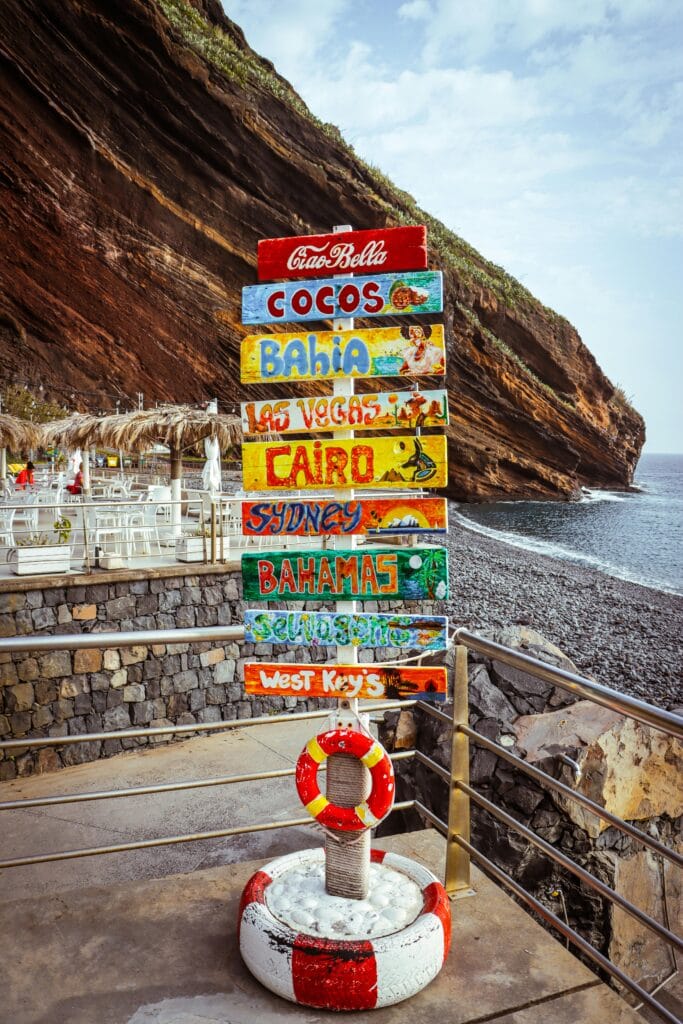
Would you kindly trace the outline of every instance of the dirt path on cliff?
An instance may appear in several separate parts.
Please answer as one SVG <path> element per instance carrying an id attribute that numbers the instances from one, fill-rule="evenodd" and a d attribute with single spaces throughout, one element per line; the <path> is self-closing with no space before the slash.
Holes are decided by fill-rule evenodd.
<path id="1" fill-rule="evenodd" d="M 450 598 L 447 606 L 452 625 L 463 625 L 475 632 L 483 628 L 516 624 L 530 625 L 562 649 L 574 661 L 579 671 L 609 686 L 667 708 L 683 705 L 683 598 L 607 576 L 597 571 L 508 545 L 451 522 L 447 539 L 450 553 Z"/>

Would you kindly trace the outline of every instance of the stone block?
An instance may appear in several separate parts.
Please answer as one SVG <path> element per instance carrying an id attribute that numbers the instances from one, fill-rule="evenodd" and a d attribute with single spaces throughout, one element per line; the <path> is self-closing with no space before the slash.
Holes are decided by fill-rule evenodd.
<path id="1" fill-rule="evenodd" d="M 170 741 L 172 737 L 172 733 L 164 733 L 166 734 L 154 735 L 149 736 L 149 743 L 156 745 L 162 743 L 166 743 Z M 160 717 L 161 718 L 153 719 L 150 723 L 150 727 L 155 728 L 161 728 L 174 725 L 168 718 Z M 152 580 L 150 581 L 150 585 L 155 582 L 161 582 Z"/>
<path id="2" fill-rule="evenodd" d="M 254 654 L 257 658 L 270 657 L 273 652 L 273 645 L 269 643 L 260 642 L 255 644 L 254 649 Z"/>
<path id="3" fill-rule="evenodd" d="M 206 694 L 206 703 L 210 705 L 221 705 L 226 702 L 227 699 L 225 686 L 219 685 L 208 686 L 207 691 L 200 691 Z"/>
<path id="4" fill-rule="evenodd" d="M 91 698 L 93 711 L 99 713 L 103 712 L 106 708 L 106 701 L 107 699 L 105 691 L 97 691 L 91 693 Z M 111 691 L 118 693 L 121 691 Z M 91 685 L 92 687 L 92 680 Z"/>
<path id="5" fill-rule="evenodd" d="M 159 612 L 155 617 L 156 628 L 166 630 L 171 630 L 175 628 L 175 616 L 170 613 L 163 613 Z"/>
<path id="6" fill-rule="evenodd" d="M 91 694 L 87 692 L 82 692 L 84 693 L 77 694 L 74 699 L 74 710 L 76 715 L 88 715 L 92 710 L 92 699 Z"/>
<path id="7" fill-rule="evenodd" d="M 43 593 L 40 589 L 36 591 L 29 591 L 26 595 L 26 606 L 31 609 L 39 608 L 43 606 L 45 602 Z"/>
<path id="8" fill-rule="evenodd" d="M 119 651 L 115 649 L 108 649 L 103 652 L 103 666 L 105 670 L 114 671 L 120 668 L 121 664 L 121 659 Z"/>
<path id="9" fill-rule="evenodd" d="M 196 618 L 196 612 L 194 606 L 182 606 L 176 610 L 175 617 L 176 626 L 179 628 L 191 628 L 195 626 Z"/>
<path id="10" fill-rule="evenodd" d="M 67 604 L 60 604 L 57 609 L 57 618 L 58 624 L 63 624 L 70 623 L 73 617 Z"/>
<path id="11" fill-rule="evenodd" d="M 154 706 L 152 701 L 148 700 L 143 700 L 132 705 L 132 716 L 133 724 L 139 726 L 146 725 L 152 720 L 154 713 Z"/>
<path id="12" fill-rule="evenodd" d="M 233 614 L 229 605 L 228 604 L 224 604 L 217 607 L 217 625 L 231 625 L 233 621 Z"/>
<path id="13" fill-rule="evenodd" d="M 216 625 L 218 620 L 218 611 L 216 607 L 207 607 L 201 606 L 196 609 L 196 623 L 198 627 L 203 627 Z"/>
<path id="14" fill-rule="evenodd" d="M 0 763 L 0 781 L 10 781 L 16 778 L 17 773 L 14 761 L 4 761 Z"/>
<path id="15" fill-rule="evenodd" d="M 168 717 L 175 721 L 182 713 L 188 710 L 188 700 L 186 694 L 182 693 L 180 694 L 173 694 L 168 698 L 167 705 L 167 713 Z"/>
<path id="16" fill-rule="evenodd" d="M 109 594 L 109 588 L 107 584 L 97 584 L 86 587 L 85 600 L 96 604 L 107 601 Z"/>
<path id="17" fill-rule="evenodd" d="M 140 702 L 145 700 L 146 694 L 144 686 L 138 683 L 126 685 L 123 689 L 123 698 L 124 702 Z"/>
<path id="18" fill-rule="evenodd" d="M 110 677 L 104 672 L 91 674 L 90 681 L 90 687 L 92 692 L 109 690 L 110 686 Z"/>
<path id="19" fill-rule="evenodd" d="M 9 716 L 12 734 L 16 737 L 25 735 L 30 731 L 32 715 L 27 711 L 22 711 Z"/>
<path id="20" fill-rule="evenodd" d="M 61 587 L 59 588 L 51 588 L 45 591 L 44 592 L 44 603 L 46 606 L 53 607 L 57 606 L 66 602 L 66 592 L 65 588 Z"/>
<path id="21" fill-rule="evenodd" d="M 54 702 L 52 706 L 56 723 L 60 724 L 74 715 L 74 708 L 73 699 L 61 698 Z"/>
<path id="22" fill-rule="evenodd" d="M 166 697 L 174 692 L 173 680 L 173 676 L 165 675 L 160 680 L 160 694 Z"/>
<path id="23" fill-rule="evenodd" d="M 189 650 L 189 644 L 185 643 L 180 643 L 176 644 L 171 644 L 167 645 L 167 654 L 179 654 L 181 655 L 187 653 Z"/>
<path id="24" fill-rule="evenodd" d="M 0 615 L 12 613 L 24 608 L 27 602 L 27 595 L 23 593 L 8 593 L 4 594 L 0 594 Z"/>
<path id="25" fill-rule="evenodd" d="M 62 753 L 62 758 L 66 766 L 70 766 L 87 763 L 98 759 L 100 755 L 102 746 L 101 741 L 92 741 L 67 746 Z"/>
<path id="26" fill-rule="evenodd" d="M 106 694 L 106 701 L 105 706 L 106 710 L 121 706 L 123 703 L 123 689 L 109 689 Z"/>
<path id="27" fill-rule="evenodd" d="M 67 676 L 71 674 L 71 654 L 67 651 L 54 651 L 39 657 L 39 664 L 40 674 L 42 678 L 47 679 Z"/>
<path id="28" fill-rule="evenodd" d="M 5 715 L 0 715 L 0 737 L 5 736 L 9 734 L 11 730 L 11 726 L 8 717 Z"/>
<path id="29" fill-rule="evenodd" d="M 134 617 L 136 613 L 135 600 L 131 595 L 125 597 L 115 598 L 106 602 L 105 607 L 107 619 L 113 623 L 119 620 Z"/>
<path id="30" fill-rule="evenodd" d="M 32 612 L 28 609 L 22 609 L 15 613 L 14 617 L 15 631 L 11 635 L 27 635 L 33 632 Z M 2 631 L 0 628 L 0 636 L 3 636 Z"/>
<path id="31" fill-rule="evenodd" d="M 233 659 L 229 658 L 216 663 L 214 670 L 214 680 L 216 684 L 230 683 L 235 680 L 236 664 Z"/>
<path id="32" fill-rule="evenodd" d="M 206 706 L 206 694 L 204 690 L 193 690 L 189 692 L 189 706 L 191 711 L 195 712 L 200 710 Z"/>
<path id="33" fill-rule="evenodd" d="M 153 644 L 151 649 L 154 657 L 159 657 L 163 656 L 166 652 L 166 646 L 162 644 Z"/>
<path id="34" fill-rule="evenodd" d="M 0 686 L 10 686 L 16 683 L 19 678 L 17 668 L 12 661 L 0 664 Z"/>
<path id="35" fill-rule="evenodd" d="M 74 675 L 61 681 L 59 689 L 60 697 L 67 698 L 74 698 L 77 694 L 90 693 L 90 680 L 84 675 Z"/>
<path id="36" fill-rule="evenodd" d="M 73 619 L 79 621 L 88 621 L 95 620 L 97 616 L 97 609 L 95 604 L 81 604 L 73 607 L 72 612 Z"/>
<path id="37" fill-rule="evenodd" d="M 201 604 L 202 590 L 198 587 L 193 587 L 187 586 L 182 588 L 181 593 L 181 600 L 183 605 L 194 606 Z"/>
<path id="38" fill-rule="evenodd" d="M 206 667 L 215 665 L 225 660 L 225 653 L 224 649 L 220 647 L 217 647 L 200 654 L 200 662 L 202 666 Z"/>
<path id="39" fill-rule="evenodd" d="M 103 746 L 103 753 L 105 757 L 110 757 L 122 751 L 122 745 L 120 740 L 116 739 L 109 739 L 104 741 Z"/>
<path id="40" fill-rule="evenodd" d="M 216 706 L 212 706 L 210 707 L 205 707 L 197 712 L 197 717 L 198 721 L 203 723 L 214 722 L 218 722 L 222 720 L 220 708 Z"/>
<path id="41" fill-rule="evenodd" d="M 135 664 L 127 667 L 129 683 L 138 683 L 142 682 L 143 677 L 142 664 Z"/>
<path id="42" fill-rule="evenodd" d="M 11 637 L 17 635 L 17 629 L 15 619 L 15 615 L 9 614 L 0 614 L 0 637 L 5 638 Z"/>
<path id="43" fill-rule="evenodd" d="M 145 680 L 145 686 L 148 698 L 155 699 L 159 697 L 161 693 L 160 683 L 158 679 Z"/>
<path id="44" fill-rule="evenodd" d="M 175 693 L 183 693 L 193 689 L 198 688 L 199 684 L 198 676 L 196 670 L 188 670 L 179 673 L 174 676 L 173 682 L 173 686 Z"/>
<path id="45" fill-rule="evenodd" d="M 239 683 L 233 683 L 227 687 L 227 692 L 228 700 L 233 703 L 239 701 L 243 695 L 243 686 Z"/>
<path id="46" fill-rule="evenodd" d="M 102 667 L 103 658 L 102 651 L 97 649 L 83 649 L 74 651 L 74 673 L 88 673 L 99 672 Z"/>
<path id="47" fill-rule="evenodd" d="M 222 586 L 210 586 L 203 589 L 203 603 L 206 605 L 216 605 L 223 604 L 224 599 Z"/>
<path id="48" fill-rule="evenodd" d="M 111 674 L 110 681 L 110 686 L 115 689 L 120 688 L 126 685 L 128 678 L 127 670 L 122 668 Z"/>
<path id="49" fill-rule="evenodd" d="M 250 701 L 241 701 L 236 705 L 237 709 L 237 719 L 251 718 L 253 714 L 253 709 Z"/>
<path id="50" fill-rule="evenodd" d="M 35 699 L 38 704 L 44 705 L 50 703 L 58 698 L 58 684 L 53 681 L 49 681 L 39 680 L 34 683 Z"/>
<path id="51" fill-rule="evenodd" d="M 37 679 L 39 675 L 38 661 L 32 657 L 28 657 L 17 664 L 17 672 L 18 676 L 21 681 L 33 681 Z"/>
<path id="52" fill-rule="evenodd" d="M 158 595 L 158 606 L 160 612 L 174 612 L 181 604 L 181 594 L 180 590 L 165 590 Z"/>
<path id="53" fill-rule="evenodd" d="M 50 628 L 57 624 L 57 617 L 52 607 L 41 607 L 32 610 L 32 621 L 34 629 L 38 630 Z"/>
<path id="54" fill-rule="evenodd" d="M 59 770 L 62 766 L 62 762 L 57 752 L 52 748 L 44 748 L 38 750 L 35 767 L 36 774 L 41 774 Z"/>
<path id="55" fill-rule="evenodd" d="M 105 731 L 129 728 L 131 724 L 129 709 L 124 703 L 118 707 L 112 708 L 106 711 L 103 716 L 103 727 Z"/>
<path id="56" fill-rule="evenodd" d="M 147 594 L 138 598 L 136 602 L 136 607 L 138 616 L 147 616 L 156 614 L 159 610 L 159 604 L 157 595 Z"/>
<path id="57" fill-rule="evenodd" d="M 76 716 L 68 721 L 68 727 L 69 735 L 83 735 L 87 732 L 87 728 L 84 716 Z"/>
<path id="58" fill-rule="evenodd" d="M 13 686 L 8 686 L 5 692 L 5 705 L 8 712 L 23 711 L 31 711 L 34 699 L 34 691 L 31 683 L 17 683 Z"/>
<path id="59" fill-rule="evenodd" d="M 68 735 L 68 727 L 66 721 L 62 722 L 55 722 L 48 730 L 48 735 L 51 737 L 62 737 Z"/>
<path id="60" fill-rule="evenodd" d="M 125 648 L 121 650 L 121 660 L 123 665 L 126 666 L 134 665 L 145 660 L 148 654 L 148 650 L 147 646 L 142 645 L 138 645 L 130 648 Z"/>
<path id="61" fill-rule="evenodd" d="M 35 766 L 31 752 L 18 756 L 17 756 L 15 761 L 18 777 L 26 777 L 32 775 L 34 772 Z"/>
<path id="62" fill-rule="evenodd" d="M 223 591 L 226 601 L 240 601 L 240 593 L 236 578 L 232 577 L 225 581 L 223 585 Z"/>

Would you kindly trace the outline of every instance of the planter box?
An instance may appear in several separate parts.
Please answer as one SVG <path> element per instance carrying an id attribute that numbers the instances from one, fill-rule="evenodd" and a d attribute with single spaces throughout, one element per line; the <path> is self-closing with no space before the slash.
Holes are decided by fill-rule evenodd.
<path id="1" fill-rule="evenodd" d="M 69 572 L 71 551 L 69 544 L 60 544 L 56 545 L 18 547 L 13 550 L 9 559 L 14 574 L 21 575 L 46 575 Z"/>
<path id="2" fill-rule="evenodd" d="M 206 543 L 206 559 L 210 559 L 211 543 L 209 538 L 204 539 L 200 537 L 181 537 L 176 540 L 175 547 L 176 560 L 183 562 L 204 562 L 205 558 L 204 553 Z"/>

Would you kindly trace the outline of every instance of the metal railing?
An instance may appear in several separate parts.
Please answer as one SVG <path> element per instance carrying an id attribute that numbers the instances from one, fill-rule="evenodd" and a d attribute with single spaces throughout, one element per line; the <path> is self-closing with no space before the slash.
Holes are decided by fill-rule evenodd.
<path id="1" fill-rule="evenodd" d="M 470 742 L 474 742 L 531 777 L 536 782 L 575 801 L 655 854 L 680 868 L 683 864 L 682 855 L 600 806 L 596 802 L 469 727 L 467 651 L 471 649 L 675 737 L 683 738 L 683 718 L 461 629 L 456 631 L 453 715 L 422 701 L 419 707 L 450 726 L 452 733 L 450 768 L 443 767 L 419 749 L 392 753 L 393 762 L 414 758 L 441 778 L 449 787 L 448 822 L 444 821 L 417 799 L 395 803 L 394 810 L 415 809 L 447 838 L 445 886 L 452 897 L 472 894 L 471 861 L 518 898 L 598 966 L 669 1024 L 680 1024 L 676 1017 L 649 993 L 472 844 L 470 840 L 470 807 L 471 801 L 535 845 L 543 854 L 646 927 L 675 950 L 683 949 L 683 941 L 670 930 L 471 787 L 469 780 Z M 52 636 L 25 636 L 0 640 L 0 652 L 121 648 L 158 643 L 171 645 L 201 642 L 227 643 L 244 639 L 243 626 L 219 626 L 215 627 Z M 24 737 L 0 742 L 0 752 L 60 746 L 111 739 L 195 735 L 259 725 L 274 725 L 329 716 L 329 709 L 258 718 L 140 728 L 66 736 Z M 315 823 L 309 816 L 124 843 L 0 860 L 2 869 L 221 838 Z M 108 790 L 0 802 L 0 811 L 175 792 L 293 776 L 294 767 L 269 771 Z M 414 706 L 415 700 L 374 703 L 373 712 Z M 674 953 L 674 974 L 678 972 Z"/>

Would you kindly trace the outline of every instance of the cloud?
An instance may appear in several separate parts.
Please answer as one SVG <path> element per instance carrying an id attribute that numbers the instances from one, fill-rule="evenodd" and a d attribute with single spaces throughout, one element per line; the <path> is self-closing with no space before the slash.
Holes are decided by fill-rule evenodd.
<path id="1" fill-rule="evenodd" d="M 428 20 L 432 13 L 431 5 L 425 0 L 411 0 L 411 2 L 406 2 L 399 7 L 398 14 L 400 18 L 410 21 Z"/>
<path id="2" fill-rule="evenodd" d="M 270 0 L 226 0 L 224 6 L 229 17 L 244 29 L 250 46 L 259 53 L 274 61 L 279 72 L 287 77 L 295 78 L 297 69 L 323 51 L 332 43 L 336 41 L 338 24 L 346 13 L 353 8 L 353 0 L 287 0 L 287 4 L 275 3 Z"/>

